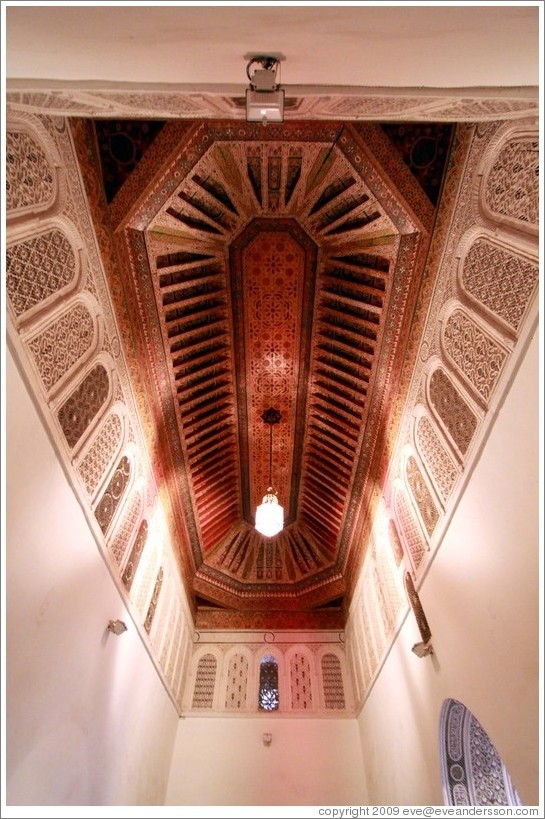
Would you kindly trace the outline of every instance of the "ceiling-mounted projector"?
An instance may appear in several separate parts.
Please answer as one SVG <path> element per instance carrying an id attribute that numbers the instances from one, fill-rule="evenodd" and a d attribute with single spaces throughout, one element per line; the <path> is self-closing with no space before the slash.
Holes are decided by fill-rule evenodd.
<path id="1" fill-rule="evenodd" d="M 251 122 L 261 122 L 265 124 L 269 122 L 283 122 L 284 114 L 284 92 L 275 81 L 279 62 L 277 58 L 268 56 L 256 56 L 251 59 L 247 67 L 247 75 L 250 81 L 250 86 L 246 91 L 246 121 Z M 251 73 L 250 70 L 255 63 L 263 66 Z"/>

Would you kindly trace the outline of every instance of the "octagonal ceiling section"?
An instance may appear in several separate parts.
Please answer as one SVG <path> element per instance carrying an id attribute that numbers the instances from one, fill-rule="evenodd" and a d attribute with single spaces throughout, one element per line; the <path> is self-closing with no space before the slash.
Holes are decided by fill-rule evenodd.
<path id="1" fill-rule="evenodd" d="M 138 336 L 137 355 L 154 421 L 150 443 L 157 474 L 166 489 L 177 532 L 181 562 L 196 599 L 239 612 L 314 610 L 346 594 L 346 564 L 356 548 L 366 492 L 376 478 L 376 445 L 383 413 L 395 390 L 395 374 L 402 354 L 401 331 L 422 271 L 433 208 L 395 154 L 386 136 L 369 126 L 367 139 L 348 125 L 312 123 L 270 126 L 207 122 L 187 127 L 178 141 L 164 137 L 154 158 L 154 143 L 146 156 L 147 168 L 133 184 L 132 205 L 116 229 L 125 297 L 130 299 Z M 254 530 L 255 509 L 269 485 L 270 471 L 287 519 L 283 531 L 270 539 Z M 270 430 L 261 416 L 271 406 L 282 416 L 272 432 L 272 460 L 269 451 Z"/>

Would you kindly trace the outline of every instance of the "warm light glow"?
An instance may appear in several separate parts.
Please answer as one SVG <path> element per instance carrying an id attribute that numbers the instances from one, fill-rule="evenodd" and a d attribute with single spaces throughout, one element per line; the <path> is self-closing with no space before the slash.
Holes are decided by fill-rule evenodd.
<path id="1" fill-rule="evenodd" d="M 279 505 L 277 497 L 273 490 L 269 488 L 266 495 L 263 498 L 263 503 L 256 508 L 255 527 L 258 532 L 266 537 L 271 537 L 282 531 L 284 523 L 284 516 L 283 507 Z"/>

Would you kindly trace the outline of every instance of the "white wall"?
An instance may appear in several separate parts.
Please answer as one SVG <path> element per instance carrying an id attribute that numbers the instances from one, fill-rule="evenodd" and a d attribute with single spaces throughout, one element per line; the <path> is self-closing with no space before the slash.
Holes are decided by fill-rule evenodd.
<path id="1" fill-rule="evenodd" d="M 472 710 L 499 751 L 524 804 L 538 804 L 539 743 L 538 589 L 538 498 L 538 342 L 536 333 L 461 501 L 441 547 L 419 592 L 432 633 L 434 657 L 419 659 L 410 650 L 420 638 L 414 617 L 409 616 L 359 717 L 359 724 L 370 804 L 415 805 L 442 804 L 438 743 L 439 715 L 442 701 L 449 696 L 459 700 Z"/>
<path id="2" fill-rule="evenodd" d="M 314 7 L 215 7 L 212 12 L 204 3 L 193 7 L 82 7 L 35 7 L 16 6 L 6 8 L 6 68 L 8 77 L 59 80 L 102 80 L 120 82 L 215 84 L 246 84 L 247 54 L 284 54 L 280 81 L 285 85 L 331 86 L 454 87 L 539 85 L 539 7 L 502 4 L 480 7 L 449 6 L 389 7 L 385 4 L 347 6 L 318 4 Z"/>
<path id="3" fill-rule="evenodd" d="M 7 351 L 6 391 L 7 395 L 6 455 L 7 485 L 7 642 L 6 661 L 7 737 L 6 800 L 8 805 L 163 805 L 171 754 L 178 722 L 177 714 L 129 617 L 48 440 L 12 358 Z M 118 638 L 105 629 L 109 619 L 123 618 L 130 629 Z"/>
<path id="4" fill-rule="evenodd" d="M 252 718 L 191 717 L 180 720 L 172 761 L 166 805 L 335 805 L 366 804 L 361 750 L 356 720 L 352 719 L 295 719 L 271 715 Z M 266 748 L 261 739 L 264 732 L 272 733 L 272 744 Z"/>

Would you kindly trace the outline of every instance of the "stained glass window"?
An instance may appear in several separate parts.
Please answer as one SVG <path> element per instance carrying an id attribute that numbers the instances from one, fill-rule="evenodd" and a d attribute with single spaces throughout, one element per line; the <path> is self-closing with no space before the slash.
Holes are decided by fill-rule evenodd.
<path id="1" fill-rule="evenodd" d="M 279 706 L 278 675 L 278 664 L 276 659 L 270 655 L 265 655 L 262 659 L 260 665 L 259 704 L 259 709 L 268 711 L 277 710 Z"/>

